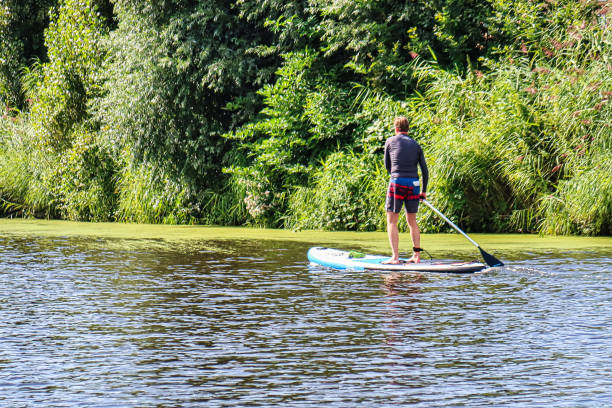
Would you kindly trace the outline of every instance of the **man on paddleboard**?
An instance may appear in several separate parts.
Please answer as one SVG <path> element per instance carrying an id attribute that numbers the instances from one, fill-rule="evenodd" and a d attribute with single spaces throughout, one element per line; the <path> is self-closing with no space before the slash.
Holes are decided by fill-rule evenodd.
<path id="1" fill-rule="evenodd" d="M 409 127 L 409 120 L 405 117 L 397 117 L 394 121 L 395 135 L 386 140 L 384 151 L 384 162 L 390 178 L 386 201 L 388 235 L 392 251 L 392 257 L 382 263 L 389 264 L 399 264 L 399 236 L 398 227 L 399 215 L 403 205 L 405 206 L 406 218 L 410 231 L 413 247 L 413 254 L 408 262 L 420 263 L 420 232 L 416 217 L 420 200 L 425 199 L 429 173 L 423 151 L 419 144 L 408 135 Z M 417 165 L 421 169 L 422 181 L 422 190 L 420 185 Z"/>

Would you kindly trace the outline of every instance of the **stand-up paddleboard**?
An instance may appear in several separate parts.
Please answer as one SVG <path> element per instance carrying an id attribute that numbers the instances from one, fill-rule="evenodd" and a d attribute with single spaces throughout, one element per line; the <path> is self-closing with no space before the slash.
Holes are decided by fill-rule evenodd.
<path id="1" fill-rule="evenodd" d="M 319 247 L 314 247 L 309 249 L 307 255 L 310 262 L 319 265 L 336 269 L 369 270 L 406 271 L 437 272 L 452 273 L 472 273 L 486 268 L 485 264 L 478 262 L 464 262 L 422 261 L 418 264 L 412 263 L 406 263 L 404 259 L 401 264 L 383 264 L 382 262 L 389 259 L 389 256 L 369 255 L 329 248 Z"/>

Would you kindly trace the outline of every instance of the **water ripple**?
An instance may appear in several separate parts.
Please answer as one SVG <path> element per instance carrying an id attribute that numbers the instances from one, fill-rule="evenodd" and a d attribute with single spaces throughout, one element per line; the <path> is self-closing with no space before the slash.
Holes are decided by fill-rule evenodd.
<path id="1" fill-rule="evenodd" d="M 338 271 L 307 265 L 304 244 L 236 243 L 232 251 L 220 244 L 221 251 L 164 249 L 158 241 L 149 250 L 94 243 L 82 239 L 0 238 L 0 341 L 0 405 L 9 406 L 73 407 L 78 406 L 196 406 L 209 407 L 240 406 L 325 407 L 410 405 L 415 407 L 498 406 L 604 406 L 612 404 L 609 361 L 612 356 L 610 256 L 594 254 L 532 254 L 529 259 L 517 259 L 505 268 L 495 268 L 471 275 Z"/>

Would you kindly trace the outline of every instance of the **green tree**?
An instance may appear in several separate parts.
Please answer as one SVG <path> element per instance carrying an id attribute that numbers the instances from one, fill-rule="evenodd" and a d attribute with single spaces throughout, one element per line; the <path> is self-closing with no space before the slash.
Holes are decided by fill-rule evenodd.
<path id="1" fill-rule="evenodd" d="M 29 169 L 20 186 L 23 194 L 9 194 L 12 198 L 21 196 L 25 205 L 37 211 L 42 208 L 49 215 L 58 215 L 65 218 L 83 220 L 107 220 L 112 218 L 114 203 L 115 159 L 97 137 L 98 124 L 91 115 L 89 105 L 100 96 L 104 79 L 102 72 L 106 54 L 102 41 L 109 31 L 104 18 L 97 10 L 97 2 L 93 0 L 60 0 L 59 7 L 52 9 L 50 25 L 45 31 L 45 42 L 48 52 L 48 62 L 36 65 L 25 77 L 26 82 L 37 82 L 31 91 L 34 101 L 30 112 L 23 112 L 18 122 L 24 122 L 21 149 L 28 150 L 29 157 L 36 158 L 36 162 L 21 162 L 22 167 Z M 21 161 L 24 154 L 14 151 L 12 142 L 5 151 Z M 11 174 L 13 167 L 7 160 L 7 168 L 2 170 L 6 174 Z"/>
<path id="2" fill-rule="evenodd" d="M 259 55 L 254 47 L 268 42 L 267 33 L 256 24 L 242 19 L 238 7 L 225 1 L 177 1 L 152 2 L 141 0 L 116 0 L 115 7 L 119 21 L 118 29 L 111 34 L 111 60 L 106 88 L 107 94 L 101 104 L 101 116 L 107 125 L 104 129 L 107 136 L 119 145 L 129 146 L 136 160 L 153 165 L 153 173 L 165 173 L 185 183 L 195 194 L 211 187 L 218 187 L 222 181 L 221 169 L 223 157 L 229 146 L 220 136 L 229 129 L 250 119 L 260 105 L 260 99 L 254 91 L 269 80 L 276 64 L 275 58 Z"/>
<path id="3" fill-rule="evenodd" d="M 52 11 L 50 24 L 45 33 L 45 43 L 47 47 L 49 62 L 43 64 L 43 79 L 37 91 L 37 100 L 32 108 L 32 121 L 42 144 L 58 151 L 68 148 L 72 145 L 71 131 L 90 118 L 88 110 L 88 102 L 100 96 L 104 79 L 102 72 L 106 54 L 101 41 L 108 32 L 108 28 L 95 7 L 95 0 L 62 0 L 58 9 Z"/>
<path id="4" fill-rule="evenodd" d="M 1 0 L 0 5 L 0 104 L 21 110 L 24 106 L 23 94 L 20 80 L 20 72 L 23 67 L 28 65 L 32 59 L 46 60 L 46 56 L 43 33 L 49 22 L 48 12 L 51 7 L 57 4 L 57 0 Z"/>

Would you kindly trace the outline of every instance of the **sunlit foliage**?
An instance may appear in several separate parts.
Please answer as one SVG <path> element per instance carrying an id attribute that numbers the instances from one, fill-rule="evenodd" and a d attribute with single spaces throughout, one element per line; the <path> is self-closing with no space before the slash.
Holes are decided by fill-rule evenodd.
<path id="1" fill-rule="evenodd" d="M 435 0 L 400 2 L 385 0 L 239 0 L 231 3 L 218 0 L 1 0 L 0 7 L 0 206 L 4 214 L 90 220 L 112 220 L 161 223 L 249 224 L 295 228 L 370 230 L 385 228 L 383 205 L 387 174 L 381 169 L 382 148 L 394 116 L 405 115 L 411 118 L 414 138 L 424 147 L 431 171 L 430 199 L 467 231 L 521 231 L 570 234 L 612 234 L 612 162 L 609 3 L 593 0 Z M 437 231 L 448 227 L 427 211 L 420 212 L 422 230 Z"/>

